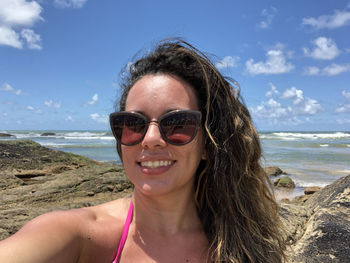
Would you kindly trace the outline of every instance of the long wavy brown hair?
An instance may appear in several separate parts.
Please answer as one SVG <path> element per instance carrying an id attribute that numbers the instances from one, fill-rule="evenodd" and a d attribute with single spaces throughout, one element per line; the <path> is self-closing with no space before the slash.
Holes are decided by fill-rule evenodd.
<path id="1" fill-rule="evenodd" d="M 119 109 L 124 111 L 127 95 L 135 82 L 146 75 L 160 73 L 174 75 L 181 78 L 192 86 L 197 96 L 199 107 L 203 117 L 202 122 L 206 150 L 208 158 L 202 161 L 197 170 L 194 196 L 199 216 L 211 247 L 208 257 L 208 261 L 241 263 L 246 262 L 283 262 L 285 258 L 284 254 L 285 246 L 278 216 L 278 207 L 273 194 L 271 183 L 260 163 L 262 152 L 258 134 L 253 125 L 250 113 L 240 97 L 240 88 L 234 80 L 222 76 L 207 56 L 191 45 L 179 39 L 173 39 L 160 41 L 155 49 L 140 58 L 134 63 L 127 66 L 121 75 L 123 92 L 120 100 Z M 117 147 L 121 159 L 121 147 L 118 142 Z"/>

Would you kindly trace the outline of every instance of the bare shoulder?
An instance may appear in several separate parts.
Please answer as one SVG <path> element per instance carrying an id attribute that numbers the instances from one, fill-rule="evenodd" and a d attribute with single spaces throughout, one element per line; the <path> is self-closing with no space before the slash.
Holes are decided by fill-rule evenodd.
<path id="1" fill-rule="evenodd" d="M 123 229 L 123 227 L 130 202 L 130 199 L 120 199 L 96 206 L 81 209 L 80 213 L 86 218 L 80 227 L 79 234 L 81 238 L 82 242 L 81 241 L 82 247 L 81 254 L 79 262 L 111 262 L 115 254 Z"/>
<path id="2" fill-rule="evenodd" d="M 14 235 L 0 242 L 0 262 L 95 262 L 90 260 L 81 260 L 89 257 L 94 253 L 101 253 L 108 259 L 113 255 L 113 251 L 123 224 L 123 214 L 129 202 L 127 199 L 121 199 L 96 206 L 65 211 L 57 211 L 45 214 L 33 219 L 24 226 Z"/>

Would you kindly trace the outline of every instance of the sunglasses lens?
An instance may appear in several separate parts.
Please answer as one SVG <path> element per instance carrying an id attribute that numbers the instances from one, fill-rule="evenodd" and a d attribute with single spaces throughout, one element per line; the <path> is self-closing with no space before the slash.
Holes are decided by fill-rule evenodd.
<path id="1" fill-rule="evenodd" d="M 166 117 L 160 121 L 160 125 L 163 132 L 168 141 L 173 144 L 178 145 L 185 144 L 191 141 L 195 135 L 196 130 L 198 121 L 198 118 L 194 114 L 183 112 L 185 113 L 176 113 Z"/>
<path id="2" fill-rule="evenodd" d="M 126 115 L 119 115 L 113 118 L 112 123 L 112 128 L 117 139 L 118 140 L 123 144 L 128 145 L 132 145 L 137 143 L 142 139 L 146 125 L 146 124 L 145 120 L 137 116 L 135 116 L 124 114 Z"/>

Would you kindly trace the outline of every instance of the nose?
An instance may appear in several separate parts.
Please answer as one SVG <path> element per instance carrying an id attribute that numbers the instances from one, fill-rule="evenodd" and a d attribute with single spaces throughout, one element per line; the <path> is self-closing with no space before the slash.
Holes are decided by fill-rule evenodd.
<path id="1" fill-rule="evenodd" d="M 161 134 L 160 129 L 158 122 L 154 121 L 151 121 L 149 124 L 148 128 L 144 137 L 141 143 L 142 147 L 147 148 L 151 148 L 149 149 L 155 148 L 162 147 L 166 146 L 166 143 Z"/>

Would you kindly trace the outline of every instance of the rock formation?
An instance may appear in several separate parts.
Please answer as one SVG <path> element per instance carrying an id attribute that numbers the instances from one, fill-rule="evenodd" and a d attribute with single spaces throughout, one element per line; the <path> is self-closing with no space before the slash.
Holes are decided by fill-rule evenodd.
<path id="1" fill-rule="evenodd" d="M 43 147 L 36 143 L 28 140 L 20 140 L 18 141 L 0 141 L 0 240 L 5 238 L 14 233 L 29 220 L 41 214 L 55 210 L 69 209 L 95 205 L 122 197 L 131 193 L 132 187 L 131 183 L 127 179 L 121 166 L 110 164 L 104 164 L 76 155 L 53 150 Z"/>
<path id="2" fill-rule="evenodd" d="M 296 204 L 281 204 L 281 209 L 280 213 L 282 221 L 286 227 L 289 246 L 289 253 L 290 262 L 307 263 L 322 263 L 327 262 L 342 263 L 349 262 L 350 258 L 350 174 L 348 176 L 340 179 L 334 183 L 315 193 L 307 201 Z"/>

